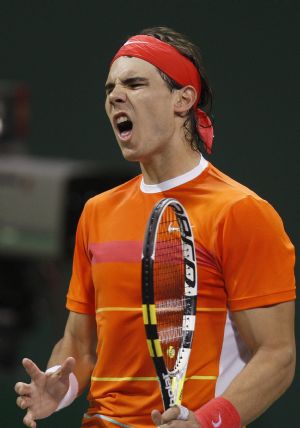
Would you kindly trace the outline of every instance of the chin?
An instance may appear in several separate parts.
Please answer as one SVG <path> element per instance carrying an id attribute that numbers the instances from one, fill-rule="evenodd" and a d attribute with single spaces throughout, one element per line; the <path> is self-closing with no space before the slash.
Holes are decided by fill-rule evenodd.
<path id="1" fill-rule="evenodd" d="M 122 154 L 125 160 L 131 162 L 140 162 L 140 158 L 137 154 L 137 153 L 124 149 L 126 150 L 122 150 Z"/>

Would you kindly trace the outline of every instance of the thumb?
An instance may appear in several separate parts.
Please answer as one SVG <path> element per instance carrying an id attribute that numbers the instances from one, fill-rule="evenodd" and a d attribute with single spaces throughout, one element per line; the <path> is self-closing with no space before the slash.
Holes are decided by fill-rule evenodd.
<path id="1" fill-rule="evenodd" d="M 64 380 L 69 379 L 69 377 L 70 373 L 74 370 L 75 366 L 76 363 L 74 358 L 72 357 L 68 357 L 61 365 L 57 370 L 49 371 L 46 374 L 47 376 L 56 377 L 64 381 Z M 55 366 L 53 366 L 53 369 L 55 369 Z"/>
<path id="2" fill-rule="evenodd" d="M 63 363 L 60 369 L 60 372 L 62 376 L 69 376 L 70 373 L 73 372 L 74 368 L 75 368 L 76 362 L 75 358 L 71 357 L 68 357 Z"/>
<path id="3" fill-rule="evenodd" d="M 152 420 L 153 422 L 156 426 L 160 426 L 162 422 L 162 417 L 161 413 L 157 410 L 153 410 L 151 413 Z"/>

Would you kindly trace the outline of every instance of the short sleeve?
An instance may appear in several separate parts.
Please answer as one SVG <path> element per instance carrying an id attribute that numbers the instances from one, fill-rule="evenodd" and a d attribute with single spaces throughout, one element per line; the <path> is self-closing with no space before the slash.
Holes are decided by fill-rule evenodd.
<path id="1" fill-rule="evenodd" d="M 87 205 L 86 205 L 79 220 L 77 228 L 74 253 L 72 274 L 68 292 L 67 295 L 67 303 L 66 305 L 69 310 L 76 312 L 88 314 L 95 314 L 94 293 L 94 287 L 92 277 L 91 262 L 89 257 L 88 244 L 88 223 Z"/>
<path id="2" fill-rule="evenodd" d="M 295 299 L 295 288 L 294 267 L 295 259 L 293 246 L 285 232 L 281 218 L 270 204 L 264 200 L 251 196 L 247 196 L 234 204 L 228 211 L 220 228 L 219 243 L 222 266 L 229 309 L 233 311 L 271 305 Z"/>

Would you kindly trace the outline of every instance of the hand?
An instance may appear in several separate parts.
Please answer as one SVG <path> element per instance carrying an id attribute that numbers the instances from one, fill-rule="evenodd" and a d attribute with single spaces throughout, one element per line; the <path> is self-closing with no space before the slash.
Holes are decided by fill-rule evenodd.
<path id="1" fill-rule="evenodd" d="M 193 412 L 189 410 L 188 420 L 178 420 L 177 418 L 179 415 L 179 409 L 177 405 L 168 409 L 162 414 L 157 410 L 153 410 L 151 414 L 152 419 L 155 425 L 161 428 L 201 428 L 195 417 Z"/>
<path id="2" fill-rule="evenodd" d="M 46 373 L 40 370 L 34 362 L 26 358 L 23 359 L 22 363 L 31 380 L 30 384 L 19 382 L 15 384 L 15 391 L 19 396 L 16 401 L 18 406 L 22 409 L 28 409 L 23 421 L 28 428 L 37 428 L 36 420 L 45 418 L 51 415 L 57 409 L 58 405 L 67 392 L 69 385 L 69 374 L 72 372 L 75 365 L 75 359 L 72 357 L 68 357 L 61 366 L 55 373 Z"/>

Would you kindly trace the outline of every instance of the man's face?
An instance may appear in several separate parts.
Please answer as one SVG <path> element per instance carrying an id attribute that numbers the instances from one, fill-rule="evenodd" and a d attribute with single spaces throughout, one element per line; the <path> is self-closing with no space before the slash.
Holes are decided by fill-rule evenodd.
<path id="1" fill-rule="evenodd" d="M 110 70 L 106 84 L 106 98 L 105 107 L 119 145 L 125 159 L 144 163 L 151 162 L 152 157 L 168 152 L 176 135 L 175 130 L 174 100 L 176 91 L 171 92 L 155 67 L 146 61 L 136 58 L 120 57 L 113 64 Z"/>

